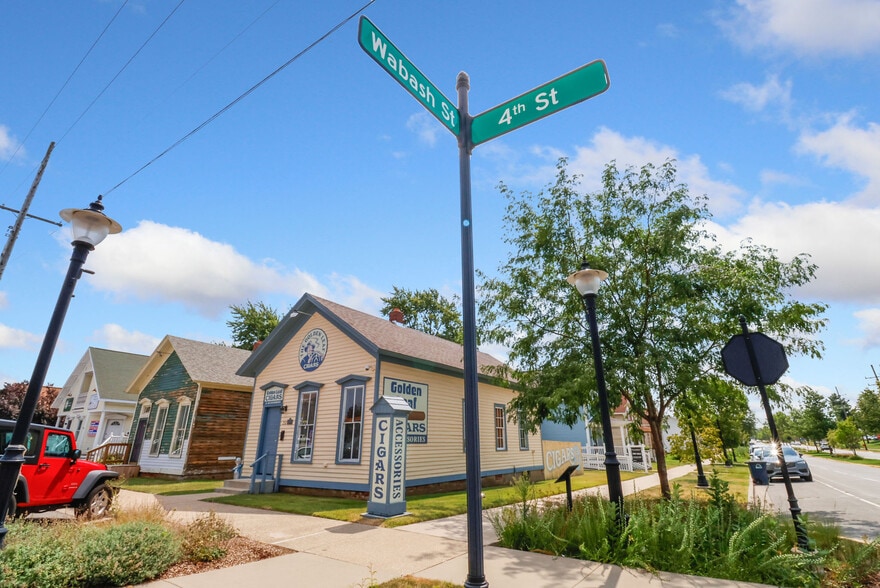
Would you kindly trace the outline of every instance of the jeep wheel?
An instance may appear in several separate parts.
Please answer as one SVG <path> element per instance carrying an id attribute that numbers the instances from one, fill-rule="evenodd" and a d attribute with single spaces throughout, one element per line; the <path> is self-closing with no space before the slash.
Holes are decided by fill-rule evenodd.
<path id="1" fill-rule="evenodd" d="M 85 501 L 75 507 L 76 515 L 88 519 L 96 519 L 107 515 L 112 501 L 112 495 L 110 490 L 105 484 L 100 484 L 90 491 Z"/>

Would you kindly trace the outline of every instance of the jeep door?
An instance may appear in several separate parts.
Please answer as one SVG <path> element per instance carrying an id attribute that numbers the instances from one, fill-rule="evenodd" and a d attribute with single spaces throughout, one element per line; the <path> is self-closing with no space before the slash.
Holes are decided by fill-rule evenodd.
<path id="1" fill-rule="evenodd" d="M 50 431 L 45 431 L 44 450 L 42 456 L 33 471 L 33 475 L 28 478 L 31 502 L 37 504 L 60 504 L 70 502 L 78 486 L 80 478 L 80 466 L 71 459 L 73 445 L 71 437 L 67 434 Z"/>

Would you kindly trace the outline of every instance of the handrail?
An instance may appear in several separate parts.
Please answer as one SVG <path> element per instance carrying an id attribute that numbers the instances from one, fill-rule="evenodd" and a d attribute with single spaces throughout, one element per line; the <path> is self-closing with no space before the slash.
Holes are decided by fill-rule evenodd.
<path id="1" fill-rule="evenodd" d="M 267 452 L 262 455 L 253 462 L 250 466 L 252 470 L 249 491 L 250 494 L 259 493 L 263 493 L 266 479 L 266 467 L 262 468 L 261 476 L 260 491 L 255 493 L 256 478 L 257 474 L 255 466 L 264 459 L 271 455 Z"/>

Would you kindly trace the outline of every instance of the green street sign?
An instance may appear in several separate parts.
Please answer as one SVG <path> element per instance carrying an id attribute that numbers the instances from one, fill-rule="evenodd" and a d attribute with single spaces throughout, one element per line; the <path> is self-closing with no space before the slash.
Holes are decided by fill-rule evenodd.
<path id="1" fill-rule="evenodd" d="M 477 145 L 509 132 L 595 96 L 607 90 L 610 84 L 608 73 L 604 61 L 596 60 L 474 117 L 472 121 L 472 144 Z"/>
<path id="2" fill-rule="evenodd" d="M 388 39 L 378 28 L 364 16 L 360 17 L 358 37 L 359 43 L 366 53 L 370 56 L 404 87 L 443 124 L 457 137 L 460 132 L 458 109 L 411 63 Z"/>

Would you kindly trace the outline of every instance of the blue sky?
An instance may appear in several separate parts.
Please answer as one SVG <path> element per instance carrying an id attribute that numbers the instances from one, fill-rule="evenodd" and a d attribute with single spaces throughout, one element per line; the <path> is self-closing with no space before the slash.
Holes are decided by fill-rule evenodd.
<path id="1" fill-rule="evenodd" d="M 306 291 L 376 314 L 391 287 L 436 288 L 448 296 L 461 290 L 458 151 L 454 137 L 359 47 L 355 17 L 186 140 L 155 158 L 365 5 L 367 1 L 87 0 L 76 2 L 3 2 L 0 22 L 0 204 L 19 209 L 50 141 L 57 144 L 29 213 L 55 219 L 62 208 L 83 207 L 103 193 L 107 213 L 125 228 L 92 252 L 68 314 L 46 382 L 61 386 L 89 345 L 148 354 L 165 334 L 209 341 L 229 341 L 229 305 L 261 300 L 284 312 Z M 647 2 L 621 3 L 496 1 L 427 3 L 376 0 L 362 12 L 454 103 L 456 74 L 470 74 L 470 112 L 477 114 L 598 58 L 606 61 L 612 87 L 597 97 L 476 147 L 472 158 L 475 267 L 492 274 L 503 261 L 501 180 L 515 190 L 538 192 L 553 180 L 557 158 L 567 156 L 589 190 L 598 187 L 602 167 L 613 158 L 622 166 L 677 159 L 680 180 L 709 198 L 715 234 L 728 245 L 750 237 L 787 257 L 806 251 L 820 267 L 816 280 L 796 296 L 829 304 L 824 360 L 791 358 L 788 381 L 855 398 L 880 364 L 880 4 L 865 0 L 740 0 L 736 2 Z M 68 231 L 31 218 L 25 224 L 0 283 L 0 382 L 29 379 L 71 252 Z M 16 216 L 0 209 L 6 227 Z"/>

